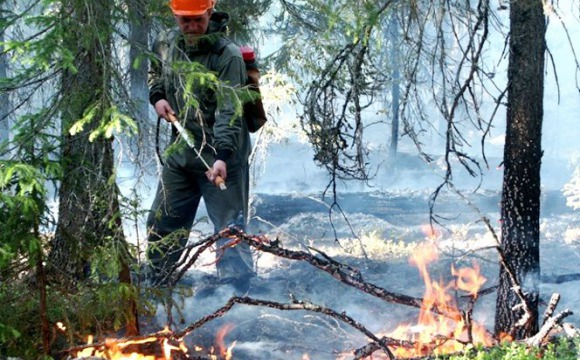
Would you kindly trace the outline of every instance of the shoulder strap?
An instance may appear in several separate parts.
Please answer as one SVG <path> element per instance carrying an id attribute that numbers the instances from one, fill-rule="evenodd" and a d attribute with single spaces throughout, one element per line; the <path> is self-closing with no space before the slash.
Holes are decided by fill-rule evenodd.
<path id="1" fill-rule="evenodd" d="M 231 42 L 231 40 L 226 37 L 222 36 L 220 36 L 217 40 L 213 42 L 211 49 L 211 52 L 220 56 L 222 55 L 225 49 Z"/>
<path id="2" fill-rule="evenodd" d="M 225 48 L 232 42 L 229 39 L 223 36 L 218 37 L 212 44 L 210 49 L 210 53 L 217 55 L 210 58 L 210 70 L 217 71 L 220 58 L 224 52 Z"/>

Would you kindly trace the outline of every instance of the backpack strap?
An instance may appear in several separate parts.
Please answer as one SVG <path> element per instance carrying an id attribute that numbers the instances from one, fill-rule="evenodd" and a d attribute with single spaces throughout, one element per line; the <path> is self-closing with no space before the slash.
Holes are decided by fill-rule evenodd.
<path id="1" fill-rule="evenodd" d="M 222 55 L 229 44 L 232 43 L 231 40 L 223 36 L 219 36 L 212 44 L 210 50 L 211 54 L 215 54 L 210 61 L 210 70 L 217 71 L 219 62 L 219 59 Z"/>
<path id="2" fill-rule="evenodd" d="M 220 36 L 220 37 L 216 39 L 213 43 L 211 47 L 211 52 L 220 56 L 222 55 L 226 47 L 231 43 L 230 39 L 224 36 Z"/>

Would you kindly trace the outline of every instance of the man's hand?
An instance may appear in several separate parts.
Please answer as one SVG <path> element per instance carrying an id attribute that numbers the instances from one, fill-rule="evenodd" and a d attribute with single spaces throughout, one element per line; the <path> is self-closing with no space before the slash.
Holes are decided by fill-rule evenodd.
<path id="1" fill-rule="evenodd" d="M 164 99 L 157 101 L 154 106 L 156 112 L 158 116 L 165 119 L 166 121 L 171 122 L 169 115 L 171 115 L 169 114 L 176 115 L 175 114 L 168 101 Z"/>
<path id="2" fill-rule="evenodd" d="M 211 169 L 209 169 L 206 173 L 208 180 L 217 186 L 219 186 L 218 181 L 217 183 L 218 178 L 224 179 L 222 180 L 225 181 L 227 177 L 227 167 L 226 163 L 222 160 L 216 160 L 213 165 Z"/>

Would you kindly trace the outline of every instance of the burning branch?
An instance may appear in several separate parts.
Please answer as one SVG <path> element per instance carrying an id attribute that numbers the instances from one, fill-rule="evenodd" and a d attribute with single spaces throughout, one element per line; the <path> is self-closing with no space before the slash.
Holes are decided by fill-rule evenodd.
<path id="1" fill-rule="evenodd" d="M 172 338 L 172 334 L 169 330 L 164 330 L 153 334 L 145 336 L 139 336 L 117 339 L 108 339 L 99 343 L 92 343 L 91 339 L 88 344 L 71 348 L 63 352 L 77 358 L 81 358 L 96 357 L 109 359 L 113 355 L 130 357 L 133 354 L 145 355 L 141 359 L 188 359 L 187 353 L 187 349 L 184 344 Z"/>
<path id="2" fill-rule="evenodd" d="M 496 245 L 494 246 L 498 253 L 501 265 L 504 269 L 510 280 L 512 285 L 512 290 L 520 300 L 520 304 L 517 305 L 517 309 L 521 309 L 523 313 L 521 318 L 509 332 L 513 333 L 517 327 L 523 327 L 531 321 L 533 320 L 533 315 L 528 301 L 516 276 L 516 274 L 507 261 L 504 253 L 501 247 L 501 242 L 488 218 L 482 214 L 478 207 L 473 204 L 464 194 L 451 183 L 447 185 L 459 196 L 465 201 L 468 206 L 478 214 L 495 241 Z"/>

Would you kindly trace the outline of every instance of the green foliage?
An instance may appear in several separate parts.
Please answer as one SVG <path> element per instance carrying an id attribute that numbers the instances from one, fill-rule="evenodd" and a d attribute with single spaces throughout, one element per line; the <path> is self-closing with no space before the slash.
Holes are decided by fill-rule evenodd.
<path id="1" fill-rule="evenodd" d="M 21 334 L 14 328 L 0 323 L 0 344 L 4 344 L 13 341 L 18 338 L 19 338 Z"/>
<path id="2" fill-rule="evenodd" d="M 371 35 L 366 28 L 379 26 L 379 20 L 387 14 L 379 11 L 377 2 L 364 1 L 362 6 L 352 6 L 352 2 L 346 1 L 330 2 L 317 0 L 305 2 L 284 1 L 281 13 L 276 17 L 276 24 L 274 32 L 283 36 L 282 48 L 270 58 L 277 68 L 288 71 L 299 84 L 308 85 L 312 78 L 322 73 L 335 56 L 339 55 L 343 48 L 349 45 L 368 41 Z M 344 68 L 330 80 L 341 82 L 344 86 L 348 76 L 348 69 Z M 381 36 L 375 33 L 375 41 L 381 41 Z"/>
<path id="3" fill-rule="evenodd" d="M 440 356 L 435 359 L 456 360 L 535 360 L 539 359 L 548 360 L 575 360 L 580 358 L 580 337 L 572 339 L 560 338 L 541 347 L 531 347 L 522 343 L 512 342 L 508 342 L 493 348 L 477 348 L 460 355 L 444 356 Z"/>
<path id="4" fill-rule="evenodd" d="M 230 22 L 228 26 L 230 32 L 230 36 L 237 44 L 248 44 L 255 45 L 259 38 L 258 33 L 260 18 L 271 8 L 272 0 L 246 0 L 242 1 L 236 0 L 219 0 L 216 5 L 216 11 L 224 11 L 230 14 Z"/>
<path id="5" fill-rule="evenodd" d="M 39 170 L 31 165 L 15 162 L 0 161 L 0 188 L 2 192 L 0 196 L 0 241 L 0 272 L 19 256 L 24 256 L 33 262 L 40 252 L 41 246 L 37 233 L 45 208 L 45 175 Z"/>
<path id="6" fill-rule="evenodd" d="M 87 108 L 84 113 L 82 118 L 74 123 L 69 130 L 70 135 L 75 135 L 84 131 L 85 127 L 93 122 L 98 121 L 98 125 L 96 127 L 90 126 L 94 129 L 90 132 L 88 140 L 92 142 L 99 136 L 103 136 L 108 139 L 112 137 L 115 134 L 120 134 L 122 133 L 128 135 L 135 134 L 137 131 L 137 124 L 133 119 L 120 111 L 117 106 L 109 106 L 103 105 L 100 101 Z"/>
<path id="7" fill-rule="evenodd" d="M 172 70 L 179 76 L 184 78 L 183 93 L 184 108 L 189 109 L 197 109 L 201 106 L 198 98 L 194 95 L 197 89 L 205 89 L 216 94 L 218 108 L 222 107 L 226 104 L 233 104 L 234 108 L 234 115 L 231 120 L 232 122 L 239 118 L 243 115 L 243 107 L 244 103 L 258 99 L 261 96 L 255 92 L 250 90 L 248 86 L 237 88 L 232 87 L 220 82 L 216 73 L 209 70 L 201 64 L 196 62 L 181 62 L 172 63 Z"/>
<path id="8" fill-rule="evenodd" d="M 29 320 L 38 318 L 38 297 L 36 293 L 29 290 L 24 284 L 0 284 L 0 300 L 3 305 L 0 309 L 0 347 L 0 356 L 17 356 L 21 358 L 30 359 L 37 358 L 41 344 L 41 337 L 39 336 L 38 322 Z"/>
<path id="9" fill-rule="evenodd" d="M 126 315 L 127 301 L 138 298 L 137 289 L 130 285 L 109 281 L 80 284 L 74 291 L 52 286 L 47 288 L 47 301 L 49 305 L 47 315 L 52 334 L 51 340 L 53 353 L 63 350 L 76 345 L 85 343 L 88 335 L 102 339 L 123 328 L 127 320 Z M 0 300 L 3 305 L 0 309 L 0 356 L 14 356 L 25 359 L 36 359 L 41 355 L 42 339 L 40 332 L 39 311 L 39 299 L 37 291 L 30 285 L 23 282 L 17 282 L 10 284 L 3 284 L 0 288 Z M 141 312 L 150 311 L 150 305 L 143 300 Z M 64 329 L 57 327 L 57 323 L 63 324 Z"/>
<path id="10" fill-rule="evenodd" d="M 85 335 L 114 331 L 125 324 L 129 299 L 137 299 L 137 289 L 117 280 L 121 261 L 128 261 L 127 249 L 109 234 L 119 229 L 119 214 L 112 213 L 110 217 L 94 219 L 94 223 L 104 222 L 103 228 L 115 229 L 108 234 L 91 234 L 95 237 L 104 237 L 92 255 L 93 273 L 85 282 L 73 282 L 73 287 L 64 287 L 56 281 L 49 281 L 45 288 L 36 273 L 40 258 L 49 262 L 45 249 L 51 248 L 55 226 L 54 214 L 48 204 L 50 197 L 58 193 L 63 177 L 72 175 L 63 173 L 63 164 L 73 164 L 85 169 L 95 160 L 86 153 L 84 158 L 74 160 L 61 158 L 63 146 L 118 136 L 130 136 L 136 132 L 136 122 L 128 115 L 125 79 L 123 65 L 116 53 L 112 54 L 107 46 L 115 27 L 123 24 L 123 9 L 119 2 L 69 2 L 65 4 L 56 0 L 30 1 L 24 0 L 7 10 L 8 4 L 3 2 L 3 15 L 0 23 L 2 55 L 6 61 L 8 76 L 0 79 L 0 91 L 10 101 L 2 106 L 10 123 L 10 139 L 2 139 L 0 149 L 0 303 L 0 357 L 11 356 L 27 359 L 40 358 L 42 348 L 41 315 L 46 315 L 52 332 L 53 349 L 61 349 L 83 342 Z M 82 49 L 96 50 L 98 60 L 91 63 L 104 78 L 89 89 L 83 81 L 88 73 L 79 73 L 79 61 L 86 52 Z M 85 205 L 96 210 L 105 197 L 95 188 L 97 196 L 88 198 L 95 203 Z M 48 307 L 45 314 L 41 314 L 40 292 L 46 290 Z M 104 183 L 114 190 L 116 178 L 104 170 Z M 101 5 L 111 5 L 111 17 L 95 8 Z M 70 127 L 62 132 L 62 121 L 73 118 Z M 56 329 L 56 322 L 63 322 L 67 329 L 64 333 Z M 113 164 L 98 163 L 92 176 L 102 168 Z M 102 205 L 108 210 L 112 205 L 108 202 Z M 78 31 L 81 24 L 88 31 Z M 89 144 L 97 149 L 103 144 Z M 71 195 L 82 199 L 83 193 Z M 111 141 L 102 142 L 110 147 Z M 79 21 L 85 15 L 87 21 Z"/>
<path id="11" fill-rule="evenodd" d="M 396 8 L 388 2 L 360 1 L 354 6 L 348 1 L 327 2 L 316 0 L 307 2 L 293 1 L 283 1 L 282 11 L 276 19 L 282 25 L 276 29 L 283 36 L 281 49 L 270 58 L 277 68 L 287 71 L 296 83 L 304 89 L 302 102 L 304 106 L 301 125 L 314 149 L 316 162 L 330 173 L 332 178 L 367 180 L 369 176 L 368 150 L 363 140 L 363 134 L 368 125 L 377 123 L 377 117 L 365 112 L 382 95 L 386 83 L 390 81 L 389 72 L 381 62 L 383 55 L 381 44 L 384 40 L 383 25 Z"/>

